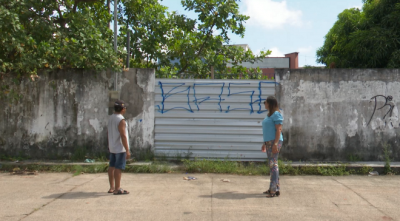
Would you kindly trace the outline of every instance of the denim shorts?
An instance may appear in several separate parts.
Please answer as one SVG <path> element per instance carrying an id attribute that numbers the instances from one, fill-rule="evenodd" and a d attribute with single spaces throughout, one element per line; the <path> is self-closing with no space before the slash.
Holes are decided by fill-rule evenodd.
<path id="1" fill-rule="evenodd" d="M 126 152 L 121 152 L 123 153 L 110 153 L 110 156 L 109 167 L 115 167 L 117 169 L 125 169 L 126 161 Z"/>

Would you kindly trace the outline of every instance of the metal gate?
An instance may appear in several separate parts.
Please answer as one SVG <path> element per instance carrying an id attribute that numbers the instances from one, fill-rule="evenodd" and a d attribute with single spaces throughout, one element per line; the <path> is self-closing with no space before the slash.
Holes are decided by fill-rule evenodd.
<path id="1" fill-rule="evenodd" d="M 266 97 L 275 94 L 275 81 L 245 80 L 209 80 L 187 79 L 156 79 L 155 100 L 155 155 L 172 158 L 183 158 L 187 157 L 205 159 L 226 159 L 246 161 L 262 161 L 266 160 L 266 154 L 260 151 L 263 140 L 262 135 L 262 121 L 266 115 L 264 104 Z"/>

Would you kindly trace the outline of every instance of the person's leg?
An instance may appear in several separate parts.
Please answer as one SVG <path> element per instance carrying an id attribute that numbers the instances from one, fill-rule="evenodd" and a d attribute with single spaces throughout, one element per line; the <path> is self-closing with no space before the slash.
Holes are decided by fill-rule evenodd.
<path id="1" fill-rule="evenodd" d="M 108 174 L 110 187 L 110 191 L 114 191 L 115 189 L 114 175 L 115 167 L 109 167 L 108 170 Z"/>
<path id="2" fill-rule="evenodd" d="M 280 184 L 279 171 L 279 167 L 278 163 L 277 164 L 277 187 L 276 191 L 280 191 Z M 279 141 L 278 146 L 278 152 L 276 156 L 276 163 L 277 161 L 278 162 L 278 158 L 282 145 L 283 142 L 281 141 Z"/>
<path id="3" fill-rule="evenodd" d="M 271 180 L 270 185 L 270 192 L 273 193 L 277 192 L 279 187 L 279 172 L 278 161 L 278 157 L 279 153 L 275 153 L 277 154 L 272 154 L 272 158 L 270 161 Z"/>
<path id="4" fill-rule="evenodd" d="M 115 154 L 111 153 L 110 154 L 110 159 L 109 164 L 108 173 L 110 188 L 108 192 L 110 193 L 114 191 L 115 190 L 114 175 L 116 159 Z"/>
<path id="5" fill-rule="evenodd" d="M 266 142 L 267 150 L 268 162 L 270 169 L 270 184 L 269 191 L 272 195 L 273 194 L 279 190 L 279 177 L 278 158 L 279 152 L 275 154 L 273 153 L 272 152 L 273 141 L 268 141 L 270 142 Z M 280 146 L 278 143 L 278 151 L 280 150 Z"/>
<path id="6" fill-rule="evenodd" d="M 270 188 L 270 192 L 271 194 L 275 193 L 280 190 L 279 175 L 279 171 L 278 158 L 282 143 L 280 140 L 277 147 L 278 149 L 278 153 L 273 154 L 272 151 L 272 144 L 271 147 L 271 158 L 269 163 L 270 167 L 271 177 Z"/>
<path id="7" fill-rule="evenodd" d="M 265 142 L 266 146 L 266 151 L 268 159 L 268 163 L 270 170 L 270 186 L 267 192 L 270 191 L 271 191 L 272 184 L 274 179 L 273 162 L 274 157 L 273 159 L 272 146 L 272 142 L 268 141 L 270 142 Z"/>
<path id="8" fill-rule="evenodd" d="M 280 184 L 279 171 L 278 172 L 278 179 L 277 183 L 278 181 L 277 186 L 276 192 L 277 190 L 277 192 L 280 191 Z"/>
<path id="9" fill-rule="evenodd" d="M 122 170 L 120 169 L 115 169 L 114 173 L 115 183 L 115 190 L 119 190 L 121 187 L 121 180 Z"/>
<path id="10" fill-rule="evenodd" d="M 121 184 L 122 170 L 125 169 L 126 161 L 126 153 L 118 153 L 120 154 L 116 154 L 116 164 L 114 172 L 115 185 L 115 189 L 114 194 L 118 193 L 121 188 Z M 130 193 L 127 191 L 123 191 L 124 194 Z"/>

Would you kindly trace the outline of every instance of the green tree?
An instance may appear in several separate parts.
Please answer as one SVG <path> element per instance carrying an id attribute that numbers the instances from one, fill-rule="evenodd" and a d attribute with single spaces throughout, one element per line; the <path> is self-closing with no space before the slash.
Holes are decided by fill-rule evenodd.
<path id="1" fill-rule="evenodd" d="M 0 0 L 0 46 L 0 72 L 4 74 L 11 73 L 19 77 L 29 75 L 35 77 L 40 70 L 49 70 L 71 68 L 82 68 L 94 70 L 100 70 L 108 68 L 118 69 L 119 66 L 118 59 L 112 48 L 112 32 L 107 28 L 107 24 L 111 17 L 108 13 L 107 8 L 101 1 L 89 0 L 78 0 L 74 1 L 70 0 L 44 0 L 40 1 L 34 0 Z"/>
<path id="2" fill-rule="evenodd" d="M 156 68 L 159 77 L 189 75 L 196 78 L 207 78 L 214 67 L 215 76 L 223 78 L 227 72 L 232 79 L 239 76 L 246 78 L 259 77 L 260 69 L 249 70 L 241 66 L 241 62 L 254 62 L 268 55 L 271 51 L 262 51 L 259 55 L 255 55 L 250 51 L 246 51 L 242 48 L 229 46 L 231 34 L 243 37 L 245 32 L 244 23 L 250 18 L 239 13 L 238 5 L 236 0 L 181 0 L 182 4 L 187 11 L 193 11 L 198 15 L 195 20 L 175 12 L 171 12 L 157 0 L 120 0 L 118 7 L 118 22 L 119 26 L 118 47 L 117 54 L 113 49 L 113 32 L 108 26 L 113 17 L 108 8 L 109 0 L 0 0 L 0 74 L 10 74 L 18 78 L 29 76 L 33 79 L 43 71 L 77 68 L 95 70 L 102 70 L 110 68 L 121 71 L 126 55 L 126 33 L 131 32 L 131 67 L 139 67 Z M 6 89 L 7 85 L 1 85 Z"/>
<path id="3" fill-rule="evenodd" d="M 270 54 L 270 51 L 261 51 L 259 55 L 255 55 L 250 51 L 245 51 L 244 48 L 228 46 L 230 42 L 229 33 L 243 37 L 245 32 L 244 22 L 250 18 L 240 14 L 237 2 L 233 0 L 181 0 L 183 7 L 188 11 L 194 11 L 197 15 L 197 19 L 192 19 L 175 12 L 168 12 L 166 7 L 162 6 L 157 0 L 137 1 L 122 0 L 121 14 L 118 19 L 122 25 L 119 36 L 121 44 L 126 41 L 126 31 L 132 31 L 132 37 L 130 43 L 132 50 L 132 60 L 131 67 L 149 67 L 156 68 L 158 77 L 166 77 L 171 76 L 178 77 L 190 75 L 195 78 L 207 78 L 210 74 L 213 66 L 215 71 L 215 76 L 221 76 L 230 73 L 232 77 L 240 75 L 245 77 L 258 76 L 262 72 L 258 69 L 249 70 L 241 66 L 241 62 L 254 62 L 261 59 Z"/>
<path id="4" fill-rule="evenodd" d="M 163 57 L 166 49 L 166 45 L 170 37 L 170 33 L 175 27 L 170 21 L 168 8 L 160 4 L 158 0 L 146 0 L 140 1 L 122 0 L 119 8 L 118 21 L 120 25 L 118 42 L 122 50 L 126 45 L 126 38 L 128 30 L 131 34 L 130 35 L 131 58 L 130 67 L 152 68 L 156 67 L 155 61 L 159 58 Z"/>
<path id="5" fill-rule="evenodd" d="M 338 68 L 400 68 L 400 0 L 365 0 L 362 11 L 358 9 L 347 9 L 338 15 L 338 20 L 326 35 L 324 44 L 317 52 L 317 62 L 325 64 L 329 66 L 333 65 Z"/>

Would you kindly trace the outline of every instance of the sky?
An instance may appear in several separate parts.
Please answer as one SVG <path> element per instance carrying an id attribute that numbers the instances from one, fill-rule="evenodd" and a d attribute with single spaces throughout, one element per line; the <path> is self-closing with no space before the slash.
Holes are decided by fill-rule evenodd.
<path id="1" fill-rule="evenodd" d="M 337 20 L 337 15 L 344 10 L 350 8 L 361 8 L 363 4 L 361 0 L 241 0 L 239 3 L 240 12 L 251 17 L 245 24 L 246 30 L 244 38 L 231 34 L 231 44 L 248 44 L 255 54 L 261 50 L 272 50 L 271 57 L 279 57 L 292 52 L 299 52 L 299 66 L 309 65 L 314 66 L 323 66 L 316 62 L 316 51 L 323 45 L 325 36 Z M 181 14 L 186 14 L 188 17 L 195 18 L 196 14 L 192 12 L 185 11 L 181 4 L 181 0 L 164 0 L 160 2 L 169 8 L 170 11 L 177 11 Z"/>

